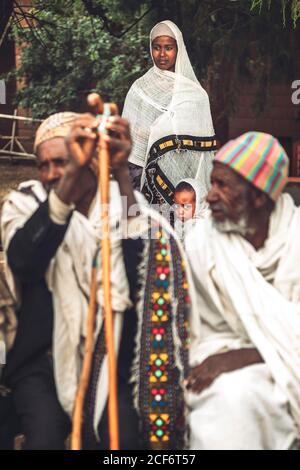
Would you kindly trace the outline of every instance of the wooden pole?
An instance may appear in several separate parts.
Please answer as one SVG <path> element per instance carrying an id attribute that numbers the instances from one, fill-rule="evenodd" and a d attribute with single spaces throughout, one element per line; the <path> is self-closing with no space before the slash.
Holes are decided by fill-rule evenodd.
<path id="1" fill-rule="evenodd" d="M 101 246 L 102 258 L 102 273 L 104 300 L 104 308 L 105 330 L 106 344 L 108 361 L 109 381 L 108 411 L 110 444 L 110 450 L 119 450 L 119 435 L 118 412 L 117 381 L 117 365 L 114 341 L 114 325 L 111 298 L 110 271 L 110 262 L 111 256 L 109 232 L 109 193 L 110 165 L 109 150 L 106 142 L 102 140 L 100 132 L 99 151 L 99 189 L 101 196 L 101 210 L 102 232 Z M 108 113 L 113 114 L 117 108 L 108 104 L 109 108 Z M 107 111 L 104 108 L 104 116 Z"/>
<path id="2" fill-rule="evenodd" d="M 92 269 L 91 286 L 89 304 L 87 319 L 87 335 L 85 345 L 85 350 L 83 363 L 76 398 L 73 415 L 73 422 L 71 440 L 71 450 L 80 450 L 82 446 L 81 430 L 82 428 L 82 420 L 84 404 L 86 393 L 89 383 L 91 371 L 94 346 L 94 335 L 96 312 L 97 273 L 95 261 Z"/>
<path id="3" fill-rule="evenodd" d="M 109 383 L 108 412 L 109 422 L 110 450 L 119 450 L 119 434 L 118 411 L 117 388 L 117 365 L 114 342 L 114 326 L 111 299 L 110 274 L 110 249 L 109 226 L 109 169 L 110 165 L 109 150 L 106 142 L 101 139 L 101 133 L 105 133 L 105 125 L 99 125 L 100 137 L 98 147 L 98 156 L 99 172 L 98 183 L 99 193 L 101 197 L 101 212 L 102 232 L 101 243 L 102 265 L 102 277 L 104 301 L 104 314 L 106 346 L 108 361 Z M 79 450 L 81 447 L 81 439 L 82 417 L 85 397 L 90 377 L 93 353 L 94 341 L 94 333 L 96 306 L 96 294 L 97 290 L 96 273 L 96 266 L 94 265 L 92 271 L 92 278 L 88 316 L 87 336 L 86 340 L 84 360 L 74 408 L 73 419 L 73 426 L 71 440 L 71 450 Z M 104 114 L 104 117 L 118 112 L 116 105 L 112 104 L 104 106 L 99 94 L 92 94 L 88 96 L 89 104 L 97 114 Z"/>

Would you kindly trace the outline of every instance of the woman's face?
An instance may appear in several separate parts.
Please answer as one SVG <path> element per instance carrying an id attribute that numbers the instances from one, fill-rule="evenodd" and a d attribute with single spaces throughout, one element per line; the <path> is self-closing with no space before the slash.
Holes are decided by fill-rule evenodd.
<path id="1" fill-rule="evenodd" d="M 162 70 L 166 70 L 170 71 L 175 72 L 175 66 L 177 54 L 177 44 L 175 39 L 168 36 L 159 36 L 152 41 L 152 54 L 155 65 Z"/>

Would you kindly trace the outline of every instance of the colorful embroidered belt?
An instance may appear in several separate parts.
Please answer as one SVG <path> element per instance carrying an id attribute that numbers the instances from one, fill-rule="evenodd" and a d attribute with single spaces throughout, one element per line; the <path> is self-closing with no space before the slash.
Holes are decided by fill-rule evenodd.
<path id="1" fill-rule="evenodd" d="M 140 337 L 139 382 L 139 413 L 142 424 L 143 441 L 150 444 L 148 448 L 155 450 L 184 449 L 184 436 L 186 429 L 184 407 L 184 394 L 182 386 L 182 379 L 188 375 L 188 351 L 189 343 L 188 320 L 190 305 L 190 300 L 185 268 L 179 248 L 173 237 L 169 237 L 162 227 L 158 227 L 153 239 L 151 239 L 148 253 L 144 252 L 147 260 L 142 294 L 143 304 L 139 305 L 143 312 L 139 316 Z"/>

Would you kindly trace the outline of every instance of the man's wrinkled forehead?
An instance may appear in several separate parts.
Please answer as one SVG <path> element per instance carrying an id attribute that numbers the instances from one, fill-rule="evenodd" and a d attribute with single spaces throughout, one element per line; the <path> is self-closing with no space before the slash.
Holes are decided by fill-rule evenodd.
<path id="1" fill-rule="evenodd" d="M 68 152 L 64 137 L 54 137 L 39 144 L 36 150 L 36 155 L 38 161 L 55 158 L 64 158 L 64 159 L 68 158 Z"/>

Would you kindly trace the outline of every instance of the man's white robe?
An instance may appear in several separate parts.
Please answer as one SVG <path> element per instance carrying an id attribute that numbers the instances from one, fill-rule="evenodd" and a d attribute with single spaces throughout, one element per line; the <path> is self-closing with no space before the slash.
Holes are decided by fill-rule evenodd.
<path id="1" fill-rule="evenodd" d="M 211 220 L 200 220 L 185 241 L 197 293 L 197 307 L 192 311 L 191 326 L 192 338 L 190 360 L 192 366 L 199 364 L 210 355 L 234 349 L 249 347 L 257 348 L 264 360 L 264 364 L 257 364 L 232 372 L 220 375 L 211 385 L 199 395 L 188 393 L 187 397 L 190 407 L 191 449 L 287 449 L 299 435 L 300 419 L 300 241 L 299 237 L 300 221 L 300 210 L 296 208 L 289 195 L 281 195 L 271 216 L 268 237 L 263 247 L 256 251 L 241 235 L 218 232 Z"/>
<path id="2" fill-rule="evenodd" d="M 75 210 L 72 215 L 65 237 L 50 264 L 45 277 L 48 288 L 53 293 L 54 315 L 53 346 L 54 372 L 58 398 L 63 408 L 71 417 L 73 410 L 82 362 L 84 344 L 86 333 L 86 319 L 90 291 L 92 263 L 101 237 L 100 214 L 100 204 L 98 196 L 87 218 Z M 127 277 L 123 257 L 122 238 L 148 237 L 148 227 L 152 221 L 162 225 L 166 231 L 176 237 L 171 228 L 159 213 L 149 208 L 143 196 L 136 192 L 135 196 L 138 202 L 135 208 L 131 208 L 132 219 L 126 223 L 122 218 L 122 201 L 117 181 L 110 181 L 110 233 L 111 255 L 111 289 L 112 307 L 115 313 L 114 318 L 115 348 L 118 353 L 123 322 L 123 312 L 131 306 Z M 3 208 L 1 222 L 2 238 L 5 254 L 10 242 L 18 229 L 22 227 L 38 207 L 38 203 L 33 197 L 18 191 L 13 191 L 6 198 Z M 105 355 L 98 381 L 96 400 L 97 404 L 94 417 L 94 429 L 96 434 L 108 394 L 108 361 Z M 21 294 L 17 279 L 15 279 L 6 260 L 5 267 L 7 281 L 16 302 L 20 304 Z M 38 200 L 45 201 L 48 196 L 40 182 L 33 180 L 21 184 L 19 189 L 30 188 Z M 101 269 L 99 268 L 97 298 L 99 307 L 104 306 L 101 277 Z M 102 308 L 98 309 L 95 333 L 96 338 L 102 325 Z M 183 247 L 177 239 L 178 246 L 184 259 Z M 98 267 L 101 266 L 101 248 L 98 257 Z M 142 213 L 137 217 L 135 210 Z M 179 361 L 177 365 L 183 374 Z M 174 339 L 177 337 L 174 327 Z"/>
<path id="3" fill-rule="evenodd" d="M 86 335 L 86 319 L 90 291 L 91 271 L 93 260 L 99 244 L 101 234 L 99 201 L 97 200 L 90 213 L 88 218 L 74 210 L 64 239 L 50 263 L 45 277 L 48 288 L 53 293 L 54 315 L 53 344 L 54 372 L 59 401 L 66 412 L 72 417 L 73 409 L 80 372 L 84 347 L 84 339 Z M 110 187 L 111 202 L 110 206 L 111 244 L 111 279 L 112 307 L 115 313 L 115 343 L 118 350 L 123 318 L 122 313 L 130 306 L 129 289 L 123 258 L 120 233 L 117 222 L 121 220 L 122 208 L 118 184 L 111 180 Z M 3 208 L 1 222 L 2 238 L 6 261 L 6 253 L 10 242 L 17 230 L 22 227 L 38 207 L 38 203 L 33 197 L 18 191 L 12 191 L 6 198 Z M 97 393 L 97 414 L 95 428 L 99 421 L 105 405 L 108 387 L 107 372 L 107 358 L 105 357 L 101 375 L 99 379 Z M 18 283 L 6 262 L 5 267 L 7 281 L 15 300 L 19 304 L 21 300 L 21 294 Z M 30 187 L 38 200 L 45 201 L 48 196 L 40 182 L 33 180 L 21 184 L 19 189 Z M 99 288 L 97 292 L 98 305 L 103 307 L 103 296 L 101 278 L 101 270 L 98 269 L 98 280 Z M 103 322 L 101 307 L 97 314 L 96 337 Z M 101 250 L 98 257 L 98 265 L 101 266 Z"/>

